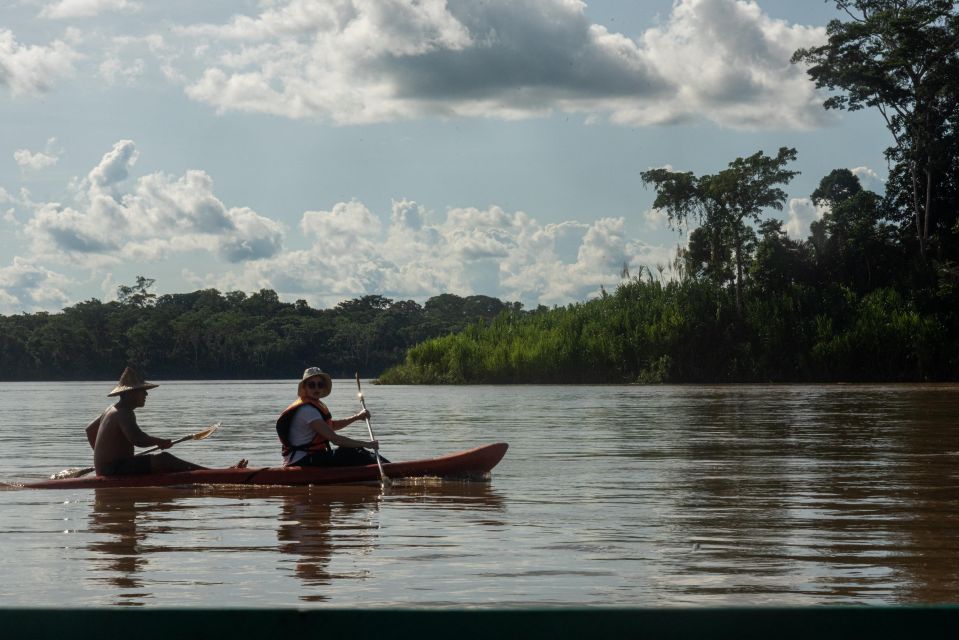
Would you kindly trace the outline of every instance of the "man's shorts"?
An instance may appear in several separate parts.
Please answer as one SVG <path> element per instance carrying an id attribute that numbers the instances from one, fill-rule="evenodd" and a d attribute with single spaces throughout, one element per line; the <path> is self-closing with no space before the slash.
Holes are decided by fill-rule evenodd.
<path id="1" fill-rule="evenodd" d="M 102 475 L 106 476 L 123 475 L 138 475 L 147 474 L 152 472 L 152 456 L 134 456 L 128 458 L 119 460 L 107 465 L 103 470 Z"/>

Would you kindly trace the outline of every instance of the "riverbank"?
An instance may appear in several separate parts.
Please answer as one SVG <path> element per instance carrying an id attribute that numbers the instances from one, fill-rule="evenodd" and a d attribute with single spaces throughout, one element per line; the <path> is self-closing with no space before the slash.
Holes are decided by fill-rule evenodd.
<path id="1" fill-rule="evenodd" d="M 431 339 L 410 348 L 403 363 L 384 372 L 378 379 L 384 384 L 629 383 L 711 383 L 908 382 L 955 381 L 959 375 L 959 324 L 955 310 L 924 309 L 888 287 L 860 295 L 840 286 L 822 289 L 794 284 L 777 295 L 748 297 L 740 314 L 728 292 L 693 280 L 665 282 L 631 279 L 609 294 L 584 303 L 525 315 L 503 313 L 490 323 L 474 323 L 460 333 Z"/>

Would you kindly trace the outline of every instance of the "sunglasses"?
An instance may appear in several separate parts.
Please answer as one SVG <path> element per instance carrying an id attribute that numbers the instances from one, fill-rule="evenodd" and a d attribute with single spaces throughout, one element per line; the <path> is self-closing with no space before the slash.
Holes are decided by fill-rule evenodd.
<path id="1" fill-rule="evenodd" d="M 307 381 L 306 386 L 311 389 L 321 389 L 325 388 L 325 381 Z"/>

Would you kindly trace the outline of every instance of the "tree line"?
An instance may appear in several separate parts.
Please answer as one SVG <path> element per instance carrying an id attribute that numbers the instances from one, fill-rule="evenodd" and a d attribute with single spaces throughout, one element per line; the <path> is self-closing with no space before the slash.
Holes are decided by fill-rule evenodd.
<path id="1" fill-rule="evenodd" d="M 330 309 L 312 309 L 304 300 L 282 303 L 274 290 L 264 289 L 250 295 L 240 291 L 222 293 L 213 288 L 190 293 L 157 295 L 150 291 L 154 281 L 141 275 L 133 286 L 119 286 L 117 301 L 86 300 L 55 313 L 41 312 L 0 317 L 0 380 L 58 380 L 115 379 L 126 364 L 133 364 L 154 378 L 292 378 L 308 366 L 318 365 L 335 377 L 351 377 L 358 371 L 365 376 L 375 376 L 385 368 L 402 360 L 407 348 L 426 339 L 460 330 L 473 321 L 493 318 L 505 310 L 519 311 L 521 305 L 481 295 L 462 297 L 447 293 L 433 297 L 421 305 L 412 300 L 396 301 L 375 294 L 345 301 Z"/>
<path id="2" fill-rule="evenodd" d="M 648 273 L 622 283 L 612 294 L 563 308 L 526 314 L 504 313 L 489 323 L 477 322 L 457 334 L 434 338 L 411 348 L 402 364 L 385 371 L 379 381 L 389 384 L 538 383 L 608 383 L 819 382 L 959 381 L 959 335 L 956 310 L 924 308 L 891 286 L 858 293 L 846 283 L 793 282 L 768 290 L 749 278 L 741 311 L 733 293 L 696 278 L 662 281 Z"/>
<path id="3" fill-rule="evenodd" d="M 851 171 L 842 167 L 823 177 L 810 197 L 823 213 L 804 240 L 791 239 L 770 212 L 783 209 L 797 151 L 788 147 L 736 159 L 712 175 L 655 168 L 641 173 L 642 183 L 655 191 L 654 206 L 665 212 L 672 227 L 689 235 L 672 264 L 631 274 L 624 264 L 622 283 L 610 294 L 561 308 L 524 311 L 522 305 L 480 296 L 440 295 L 423 304 L 370 296 L 344 302 L 329 310 L 313 310 L 303 301 L 282 304 L 274 291 L 220 293 L 216 289 L 155 297 L 146 278 L 120 290 L 117 302 L 86 301 L 57 313 L 0 317 L 0 379 L 114 377 L 125 363 L 135 363 L 157 377 L 290 377 L 310 363 L 328 367 L 332 375 L 379 374 L 384 383 L 914 381 L 959 379 L 959 36 L 959 18 L 952 0 L 834 0 L 850 20 L 829 22 L 826 44 L 795 52 L 817 86 L 830 91 L 826 109 L 876 109 L 882 114 L 893 142 L 885 152 L 890 171 L 883 195 L 868 191 Z"/>
<path id="4" fill-rule="evenodd" d="M 817 381 L 959 380 L 959 16 L 952 0 L 834 0 L 848 20 L 831 20 L 824 45 L 796 51 L 792 61 L 804 63 L 818 88 L 830 90 L 825 109 L 877 109 L 894 142 L 884 153 L 891 169 L 883 196 L 866 190 L 849 169 L 838 169 L 823 178 L 811 198 L 825 213 L 802 242 L 787 237 L 781 221 L 766 217 L 769 210 L 782 210 L 786 196 L 782 189 L 797 173 L 788 167 L 797 158 L 795 149 L 784 147 L 770 156 L 761 151 L 733 161 L 723 170 L 706 176 L 660 168 L 642 172 L 642 183 L 656 191 L 654 206 L 666 213 L 672 227 L 689 232 L 687 246 L 679 251 L 668 278 L 648 271 L 625 279 L 613 294 L 545 313 L 506 313 L 490 323 L 476 323 L 459 334 L 435 338 L 411 349 L 403 363 L 382 375 L 384 382 Z"/>
<path id="5" fill-rule="evenodd" d="M 863 188 L 851 170 L 837 169 L 824 178 L 810 197 L 827 211 L 804 242 L 789 238 L 778 219 L 759 220 L 755 228 L 725 208 L 749 211 L 760 190 L 780 203 L 784 194 L 771 194 L 767 176 L 788 177 L 777 170 L 737 173 L 747 164 L 777 165 L 793 155 L 788 149 L 772 158 L 761 154 L 731 163 L 739 177 L 724 191 L 717 176 L 667 175 L 659 170 L 647 174 L 674 207 L 673 220 L 698 210 L 703 219 L 669 268 L 628 273 L 613 293 L 558 309 L 519 313 L 508 310 L 491 321 L 476 321 L 460 333 L 433 338 L 410 349 L 403 363 L 386 371 L 380 378 L 383 383 L 493 383 L 672 382 L 935 381 L 959 380 L 959 271 L 956 267 L 959 227 L 955 211 L 929 238 L 927 247 L 936 246 L 936 258 L 923 257 L 908 221 L 897 222 L 887 200 Z"/>

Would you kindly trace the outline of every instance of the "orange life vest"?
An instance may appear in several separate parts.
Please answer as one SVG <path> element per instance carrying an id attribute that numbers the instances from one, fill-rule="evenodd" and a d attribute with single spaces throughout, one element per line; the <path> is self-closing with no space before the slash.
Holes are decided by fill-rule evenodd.
<path id="1" fill-rule="evenodd" d="M 284 458 L 294 451 L 305 451 L 309 453 L 320 451 L 329 451 L 331 447 L 329 441 L 319 434 L 314 432 L 312 440 L 308 443 L 300 445 L 292 445 L 289 440 L 289 435 L 293 417 L 297 409 L 306 404 L 310 404 L 318 409 L 323 419 L 330 423 L 332 419 L 332 414 L 323 402 L 299 398 L 283 411 L 276 422 L 276 430 L 282 445 L 282 451 Z"/>

